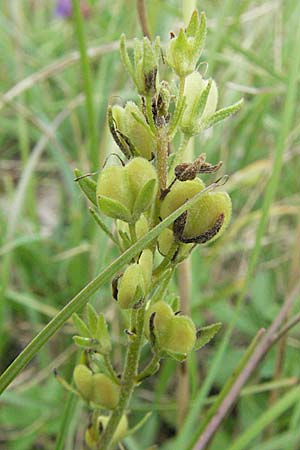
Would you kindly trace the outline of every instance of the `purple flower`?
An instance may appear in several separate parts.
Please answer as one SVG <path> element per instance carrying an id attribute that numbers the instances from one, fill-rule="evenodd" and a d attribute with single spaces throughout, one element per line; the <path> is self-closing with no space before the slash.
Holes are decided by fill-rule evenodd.
<path id="1" fill-rule="evenodd" d="M 72 0 L 57 0 L 55 11 L 55 14 L 60 17 L 65 18 L 70 17 L 72 14 Z"/>

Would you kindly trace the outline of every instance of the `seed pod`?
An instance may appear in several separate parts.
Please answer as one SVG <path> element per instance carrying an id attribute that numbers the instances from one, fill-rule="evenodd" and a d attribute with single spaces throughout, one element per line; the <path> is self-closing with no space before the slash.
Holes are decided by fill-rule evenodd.
<path id="1" fill-rule="evenodd" d="M 188 200 L 195 196 L 198 193 L 203 190 L 205 186 L 203 182 L 198 178 L 182 182 L 176 182 L 170 191 L 162 202 L 161 209 L 161 216 L 163 219 L 170 215 L 174 211 Z"/>
<path id="2" fill-rule="evenodd" d="M 174 242 L 174 236 L 172 230 L 165 228 L 161 233 L 158 238 L 158 248 L 160 253 L 164 256 L 166 256 L 170 250 L 172 245 Z"/>
<path id="3" fill-rule="evenodd" d="M 147 338 L 149 339 L 150 335 L 150 320 L 153 314 L 155 314 L 153 323 L 154 327 L 154 333 L 159 343 L 161 339 L 164 339 L 164 336 L 167 331 L 170 322 L 174 316 L 172 308 L 165 302 L 161 300 L 155 303 L 149 307 L 145 314 L 144 331 Z"/>
<path id="4" fill-rule="evenodd" d="M 142 274 L 144 278 L 145 286 L 146 290 L 149 290 L 151 283 L 152 276 L 153 262 L 153 255 L 151 250 L 149 249 L 145 249 L 142 253 L 139 260 L 139 266 L 140 266 L 142 270 Z"/>
<path id="5" fill-rule="evenodd" d="M 194 205 L 190 208 L 188 212 L 183 213 L 173 224 L 173 231 L 176 240 L 185 244 L 198 243 L 204 243 L 214 240 L 224 232 L 231 218 L 231 201 L 229 195 L 225 192 L 212 192 L 203 194 Z M 181 182 L 176 182 L 163 201 L 161 208 L 161 214 L 162 218 L 167 217 L 172 212 L 203 189 L 205 184 L 198 179 Z"/>
<path id="6" fill-rule="evenodd" d="M 134 198 L 133 213 L 136 218 L 140 217 L 140 214 L 146 211 L 153 203 L 157 194 L 158 186 L 158 181 L 157 174 L 152 164 L 144 158 L 138 157 L 130 161 L 126 167 L 131 194 Z"/>
<path id="7" fill-rule="evenodd" d="M 93 393 L 93 374 L 91 370 L 86 366 L 82 364 L 78 364 L 75 368 L 73 374 L 75 384 L 78 390 L 86 401 L 90 401 Z"/>
<path id="8" fill-rule="evenodd" d="M 126 131 L 124 132 L 128 137 L 134 146 L 136 150 L 137 154 L 150 161 L 156 154 L 156 143 L 155 139 L 147 122 L 142 112 L 134 102 L 128 101 L 125 108 L 126 120 Z"/>
<path id="9" fill-rule="evenodd" d="M 135 228 L 137 240 L 141 238 L 148 233 L 149 229 L 149 226 L 148 221 L 144 215 L 142 214 L 139 219 L 136 223 Z"/>
<path id="10" fill-rule="evenodd" d="M 121 419 L 117 427 L 112 439 L 112 443 L 113 445 L 121 441 L 125 436 L 128 430 L 128 423 L 127 416 L 124 414 L 121 418 Z M 105 430 L 110 417 L 106 416 L 99 416 L 97 420 L 98 424 L 98 428 Z M 100 446 L 101 444 L 101 434 L 100 436 Z"/>
<path id="11" fill-rule="evenodd" d="M 110 217 L 123 220 L 127 222 L 131 220 L 130 210 L 132 205 L 132 196 L 129 187 L 128 178 L 126 172 L 123 167 L 117 166 L 110 166 L 103 169 L 98 179 L 96 194 L 99 208 L 105 214 Z"/>
<path id="12" fill-rule="evenodd" d="M 123 309 L 127 309 L 130 308 L 142 298 L 145 292 L 145 283 L 143 274 L 142 269 L 136 262 L 127 267 L 122 277 L 118 287 L 118 296 L 117 298 L 119 306 Z"/>
<path id="13" fill-rule="evenodd" d="M 192 320 L 187 316 L 174 316 L 170 322 L 166 332 L 163 337 L 160 338 L 160 344 L 164 350 L 176 353 L 183 354 L 187 354 L 191 352 L 194 347 L 196 340 L 196 329 L 194 324 Z"/>
<path id="14" fill-rule="evenodd" d="M 93 376 L 93 391 L 92 398 L 93 402 L 104 407 L 106 409 L 110 410 L 115 408 L 119 401 L 120 387 L 115 383 L 107 376 L 101 373 L 98 373 Z"/>

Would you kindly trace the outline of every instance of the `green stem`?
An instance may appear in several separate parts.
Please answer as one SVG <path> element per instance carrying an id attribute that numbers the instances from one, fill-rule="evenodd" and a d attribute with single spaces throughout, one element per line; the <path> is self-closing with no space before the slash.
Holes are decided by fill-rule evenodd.
<path id="1" fill-rule="evenodd" d="M 112 378 L 118 385 L 120 381 L 116 375 L 115 371 L 112 365 L 110 357 L 108 355 L 104 355 L 104 359 L 105 365 L 109 373 L 111 378 Z"/>
<path id="2" fill-rule="evenodd" d="M 156 373 L 159 369 L 159 364 L 160 358 L 158 354 L 156 352 L 153 356 L 153 357 L 146 367 L 145 368 L 145 369 L 140 372 L 137 377 L 137 382 L 140 382 L 146 378 L 151 376 Z"/>
<path id="3" fill-rule="evenodd" d="M 143 307 L 137 310 L 132 309 L 131 318 L 131 330 L 134 334 L 129 337 L 130 342 L 126 358 L 125 366 L 122 378 L 121 384 L 120 399 L 118 404 L 112 414 L 105 430 L 101 438 L 101 450 L 108 450 L 111 446 L 111 440 L 128 404 L 136 384 L 136 380 L 143 332 L 144 319 L 145 305 Z"/>
<path id="4" fill-rule="evenodd" d="M 85 95 L 89 134 L 90 144 L 90 165 L 95 168 L 98 167 L 98 141 L 95 110 L 93 100 L 93 94 L 92 77 L 89 62 L 87 51 L 86 37 L 85 34 L 83 17 L 82 17 L 79 0 L 73 0 L 73 5 L 75 24 L 75 29 L 78 41 L 80 55 L 81 71 L 83 82 L 83 86 Z"/>
<path id="5" fill-rule="evenodd" d="M 190 139 L 190 137 L 185 134 L 182 135 L 182 136 L 180 145 L 175 157 L 174 158 L 173 162 L 169 171 L 169 182 L 171 182 L 174 177 L 174 173 L 175 167 L 179 164 L 183 162 L 184 155 L 188 144 Z"/>

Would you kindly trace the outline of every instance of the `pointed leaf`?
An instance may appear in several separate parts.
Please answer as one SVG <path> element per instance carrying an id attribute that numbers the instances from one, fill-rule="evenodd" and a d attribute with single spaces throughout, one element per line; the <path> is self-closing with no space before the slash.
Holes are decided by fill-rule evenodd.
<path id="1" fill-rule="evenodd" d="M 208 326 L 200 328 L 197 332 L 197 340 L 194 349 L 198 350 L 205 346 L 207 343 L 211 341 L 218 332 L 220 329 L 222 325 L 222 323 L 215 323 Z"/>
<path id="2" fill-rule="evenodd" d="M 136 199 L 133 210 L 133 213 L 136 218 L 138 218 L 142 212 L 146 211 L 151 205 L 156 194 L 157 190 L 157 180 L 155 179 L 151 179 L 146 183 L 140 191 Z"/>
<path id="3" fill-rule="evenodd" d="M 126 43 L 126 39 L 125 34 L 122 34 L 120 40 L 120 53 L 122 62 L 124 66 L 127 70 L 135 83 L 136 83 L 136 79 L 133 67 L 129 57 L 128 54 Z"/>
<path id="4" fill-rule="evenodd" d="M 88 176 L 83 176 L 83 175 L 80 170 L 76 169 L 74 170 L 75 180 L 76 181 L 77 181 L 82 191 L 89 200 L 95 205 L 97 205 L 96 196 L 96 189 L 97 183 L 87 175 Z"/>
<path id="5" fill-rule="evenodd" d="M 242 99 L 230 106 L 219 110 L 205 121 L 204 126 L 204 128 L 209 128 L 219 122 L 229 117 L 239 111 L 243 105 L 244 101 L 243 99 Z"/>
<path id="6" fill-rule="evenodd" d="M 98 316 L 98 315 L 96 311 L 93 306 L 89 303 L 87 305 L 87 309 L 88 325 L 92 336 L 95 337 L 96 337 L 97 328 Z"/>
<path id="7" fill-rule="evenodd" d="M 186 29 L 186 34 L 193 37 L 195 36 L 199 26 L 199 15 L 197 10 L 194 10 L 189 23 Z"/>
<path id="8" fill-rule="evenodd" d="M 106 354 L 110 352 L 111 350 L 111 342 L 108 330 L 106 321 L 103 314 L 101 312 L 98 317 L 97 322 L 97 326 L 96 337 L 98 340 L 100 344 L 100 348 L 102 353 Z"/>
<path id="9" fill-rule="evenodd" d="M 101 211 L 106 215 L 114 219 L 118 219 L 122 220 L 126 222 L 131 222 L 132 220 L 130 212 L 126 207 L 117 201 L 112 199 L 105 196 L 98 196 L 98 204 Z"/>
<path id="10" fill-rule="evenodd" d="M 78 315 L 79 314 L 74 313 L 72 316 L 72 319 L 75 326 L 77 330 L 82 336 L 87 337 L 91 337 L 91 334 L 87 326 L 84 322 Z"/>
<path id="11" fill-rule="evenodd" d="M 108 228 L 104 222 L 101 217 L 98 213 L 94 208 L 89 208 L 89 210 L 92 215 L 95 221 L 98 225 L 110 238 L 116 245 L 120 248 L 119 242 Z"/>

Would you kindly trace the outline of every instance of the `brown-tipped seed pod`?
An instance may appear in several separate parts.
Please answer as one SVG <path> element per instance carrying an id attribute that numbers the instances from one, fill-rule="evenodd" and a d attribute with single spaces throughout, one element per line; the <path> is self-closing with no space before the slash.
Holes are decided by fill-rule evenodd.
<path id="1" fill-rule="evenodd" d="M 126 309 L 130 308 L 140 300 L 144 296 L 145 292 L 145 283 L 142 269 L 136 262 L 127 267 L 119 283 L 118 290 L 117 300 L 119 305 L 122 309 Z"/>
<path id="2" fill-rule="evenodd" d="M 204 243 L 214 240 L 224 232 L 230 220 L 232 207 L 229 195 L 225 192 L 212 192 L 203 194 L 193 206 L 187 212 L 183 214 L 174 222 L 173 227 L 174 236 L 177 241 L 188 244 L 193 243 Z M 205 185 L 198 179 L 182 182 L 176 182 L 163 201 L 161 208 L 161 213 L 162 219 L 166 217 L 186 201 L 191 198 L 203 189 Z"/>
<path id="3" fill-rule="evenodd" d="M 113 409 L 118 405 L 120 391 L 120 387 L 107 376 L 101 373 L 98 373 L 93 376 L 93 388 L 92 401 L 98 405 L 100 405 L 109 410 Z"/>
<path id="4" fill-rule="evenodd" d="M 165 302 L 161 300 L 157 302 L 152 305 L 150 305 L 145 314 L 144 329 L 145 335 L 149 340 L 151 329 L 150 331 L 151 323 L 151 319 L 155 313 L 153 324 L 154 326 L 154 332 L 155 336 L 160 343 L 160 338 L 164 339 L 164 336 L 174 315 L 172 308 Z"/>
<path id="5" fill-rule="evenodd" d="M 93 393 L 93 374 L 91 370 L 86 366 L 83 364 L 78 364 L 75 368 L 73 373 L 74 381 L 75 385 L 82 396 L 86 401 L 90 401 L 92 397 Z"/>

